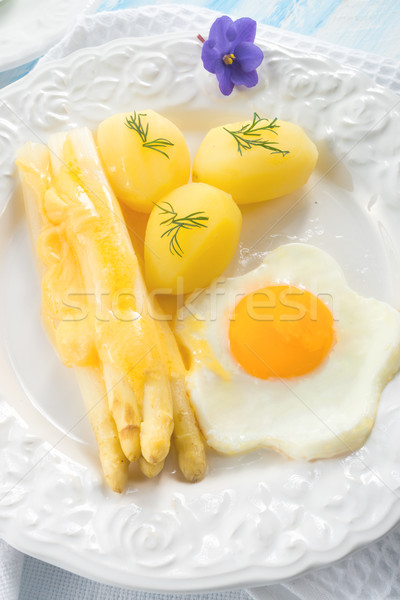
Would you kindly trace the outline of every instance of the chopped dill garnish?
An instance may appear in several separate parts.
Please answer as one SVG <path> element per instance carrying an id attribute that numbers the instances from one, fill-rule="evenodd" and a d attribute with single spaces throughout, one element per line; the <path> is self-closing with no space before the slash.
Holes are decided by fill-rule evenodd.
<path id="1" fill-rule="evenodd" d="M 166 236 L 170 238 L 169 243 L 169 248 L 171 253 L 181 257 L 183 256 L 183 250 L 178 240 L 178 235 L 181 229 L 206 228 L 207 226 L 204 222 L 209 220 L 209 217 L 205 215 L 204 211 L 199 211 L 191 213 L 184 217 L 178 217 L 177 213 L 169 202 L 164 201 L 160 204 L 154 203 L 161 210 L 160 215 L 172 215 L 159 224 L 164 225 L 168 227 L 161 237 Z"/>
<path id="2" fill-rule="evenodd" d="M 140 137 L 142 141 L 142 146 L 156 151 L 160 153 L 169 159 L 168 153 L 160 149 L 170 146 L 175 146 L 172 142 L 165 138 L 157 138 L 153 140 L 149 141 L 148 139 L 149 127 L 149 123 L 147 123 L 145 128 L 144 128 L 141 117 L 147 117 L 147 113 L 136 113 L 136 111 L 128 118 L 127 116 L 125 124 L 128 128 L 134 130 Z"/>
<path id="3" fill-rule="evenodd" d="M 274 154 L 280 153 L 284 157 L 290 151 L 277 148 L 278 141 L 264 140 L 262 138 L 262 132 L 270 132 L 278 136 L 276 129 L 280 127 L 276 123 L 278 118 L 275 118 L 271 121 L 265 118 L 260 118 L 258 114 L 255 112 L 251 123 L 244 125 L 237 131 L 230 131 L 224 127 L 223 129 L 229 133 L 234 138 L 237 143 L 238 152 L 242 155 L 243 150 L 249 150 L 254 147 L 262 147 L 270 151 Z"/>

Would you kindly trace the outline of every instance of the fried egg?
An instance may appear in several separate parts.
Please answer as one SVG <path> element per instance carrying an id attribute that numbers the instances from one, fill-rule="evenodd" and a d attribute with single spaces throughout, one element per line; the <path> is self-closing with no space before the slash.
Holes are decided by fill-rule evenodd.
<path id="1" fill-rule="evenodd" d="M 191 295 L 177 316 L 175 330 L 187 351 L 190 364 L 187 379 L 188 391 L 202 431 L 209 445 L 220 453 L 233 454 L 263 447 L 275 450 L 291 458 L 309 460 L 332 457 L 352 452 L 362 446 L 373 427 L 381 392 L 400 367 L 400 314 L 386 303 L 359 295 L 350 288 L 339 265 L 326 252 L 309 245 L 296 243 L 282 246 L 269 253 L 259 267 L 242 276 L 216 280 L 211 287 Z"/>

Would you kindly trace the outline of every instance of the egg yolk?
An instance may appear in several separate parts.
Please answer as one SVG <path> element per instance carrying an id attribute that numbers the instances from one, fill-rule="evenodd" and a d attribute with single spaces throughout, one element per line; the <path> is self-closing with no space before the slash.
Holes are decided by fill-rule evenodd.
<path id="1" fill-rule="evenodd" d="M 245 296 L 236 306 L 231 318 L 229 329 L 230 348 L 235 359 L 247 373 L 261 379 L 278 378 L 288 378 L 303 375 L 310 372 L 320 365 L 330 350 L 335 339 L 333 316 L 327 306 L 316 296 L 307 291 L 294 286 L 277 285 L 259 289 Z"/>

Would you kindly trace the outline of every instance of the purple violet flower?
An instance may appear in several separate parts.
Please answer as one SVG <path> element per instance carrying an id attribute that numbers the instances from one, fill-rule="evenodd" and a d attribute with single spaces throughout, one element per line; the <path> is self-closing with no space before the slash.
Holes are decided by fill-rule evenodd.
<path id="1" fill-rule="evenodd" d="M 263 60 L 263 52 L 254 42 L 257 24 L 252 18 L 244 17 L 233 21 L 229 16 L 223 16 L 216 19 L 210 30 L 209 37 L 203 44 L 201 57 L 206 70 L 217 75 L 220 91 L 225 95 L 230 95 L 235 85 L 244 85 L 248 87 L 254 87 L 258 82 L 258 75 L 256 70 Z"/>

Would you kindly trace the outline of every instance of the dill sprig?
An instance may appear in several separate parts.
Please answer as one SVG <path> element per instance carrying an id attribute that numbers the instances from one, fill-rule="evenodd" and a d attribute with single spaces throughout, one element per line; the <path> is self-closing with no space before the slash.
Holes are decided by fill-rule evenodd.
<path id="1" fill-rule="evenodd" d="M 271 121 L 265 118 L 260 118 L 256 111 L 253 116 L 253 122 L 243 125 L 238 131 L 230 131 L 224 127 L 223 129 L 233 136 L 233 137 L 237 143 L 238 151 L 242 156 L 242 150 L 250 150 L 251 148 L 259 146 L 271 151 L 271 153 L 276 154 L 278 153 L 284 156 L 290 152 L 287 150 L 282 150 L 276 147 L 279 141 L 262 140 L 262 132 L 270 132 L 278 136 L 276 129 L 280 127 L 276 123 L 278 118 L 275 118 Z"/>
<path id="2" fill-rule="evenodd" d="M 175 146 L 172 142 L 165 138 L 157 138 L 153 140 L 149 141 L 148 139 L 149 127 L 148 121 L 145 128 L 144 128 L 141 117 L 147 117 L 147 113 L 136 113 L 136 110 L 133 115 L 128 116 L 125 123 L 127 127 L 133 130 L 138 134 L 142 141 L 142 146 L 156 151 L 160 153 L 169 159 L 169 155 L 161 149 L 170 146 Z"/>
<path id="3" fill-rule="evenodd" d="M 170 238 L 169 243 L 169 247 L 171 254 L 175 254 L 181 258 L 183 255 L 183 250 L 178 240 L 179 232 L 183 229 L 203 228 L 208 227 L 204 222 L 209 220 L 209 217 L 205 215 L 204 211 L 199 211 L 191 213 L 184 217 L 178 217 L 178 215 L 172 206 L 169 202 L 164 201 L 160 204 L 155 204 L 161 211 L 160 215 L 172 215 L 160 223 L 168 227 L 161 237 L 166 236 Z"/>

